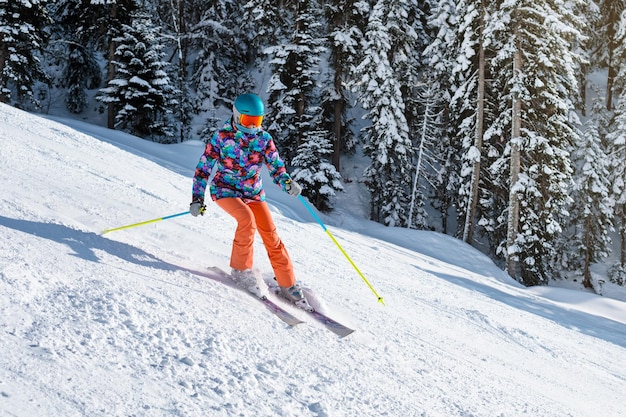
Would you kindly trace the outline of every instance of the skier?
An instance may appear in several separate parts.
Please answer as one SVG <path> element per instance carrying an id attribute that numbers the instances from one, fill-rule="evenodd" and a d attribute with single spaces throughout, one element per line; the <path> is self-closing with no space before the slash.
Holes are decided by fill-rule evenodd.
<path id="1" fill-rule="evenodd" d="M 197 164 L 193 181 L 192 200 L 189 210 L 193 216 L 204 215 L 206 208 L 204 201 L 206 185 L 212 171 L 216 165 L 216 171 L 210 183 L 210 193 L 213 201 L 237 221 L 230 262 L 232 270 L 231 275 L 236 284 L 260 296 L 264 295 L 266 287 L 258 270 L 253 269 L 253 243 L 257 229 L 264 244 L 278 284 L 284 296 L 299 307 L 305 309 L 310 307 L 300 286 L 296 281 L 291 259 L 278 234 L 268 207 L 261 179 L 261 169 L 264 164 L 268 167 L 274 182 L 290 195 L 297 196 L 301 193 L 301 186 L 291 179 L 270 135 L 261 128 L 264 115 L 264 104 L 260 97 L 254 94 L 242 94 L 236 98 L 233 108 L 233 116 L 225 122 L 223 126 L 213 134 Z"/>

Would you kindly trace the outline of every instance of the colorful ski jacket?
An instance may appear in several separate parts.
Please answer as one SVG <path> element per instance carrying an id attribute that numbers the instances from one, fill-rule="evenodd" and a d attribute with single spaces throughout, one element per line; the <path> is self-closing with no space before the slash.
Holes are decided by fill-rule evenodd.
<path id="1" fill-rule="evenodd" d="M 261 178 L 262 165 L 266 165 L 275 183 L 285 190 L 285 184 L 291 177 L 287 172 L 283 161 L 280 157 L 270 134 L 262 130 L 255 134 L 245 134 L 234 127 L 229 119 L 223 127 L 214 133 L 206 146 L 205 150 L 196 167 L 193 183 L 193 200 L 204 201 L 207 182 L 215 165 L 217 170 L 210 183 L 210 193 L 213 200 L 231 197 L 240 198 L 250 201 L 265 201 L 265 194 Z"/>

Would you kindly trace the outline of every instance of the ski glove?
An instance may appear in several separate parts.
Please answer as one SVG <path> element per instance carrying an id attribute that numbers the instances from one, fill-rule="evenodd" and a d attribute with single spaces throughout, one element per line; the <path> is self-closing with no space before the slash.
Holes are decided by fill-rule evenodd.
<path id="1" fill-rule="evenodd" d="M 194 200 L 190 205 L 190 212 L 192 216 L 196 217 L 199 215 L 204 215 L 204 214 L 206 210 L 206 206 L 202 201 L 198 200 Z"/>
<path id="2" fill-rule="evenodd" d="M 285 182 L 285 189 L 288 194 L 295 197 L 300 195 L 302 191 L 302 187 L 296 182 L 290 179 Z"/>

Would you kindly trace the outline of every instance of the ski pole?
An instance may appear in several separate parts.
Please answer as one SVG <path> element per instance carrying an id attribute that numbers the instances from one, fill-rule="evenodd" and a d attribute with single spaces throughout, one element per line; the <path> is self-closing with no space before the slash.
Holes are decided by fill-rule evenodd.
<path id="1" fill-rule="evenodd" d="M 190 214 L 190 211 L 185 211 L 187 212 L 183 212 L 163 217 L 153 219 L 141 222 L 128 225 L 115 228 L 109 229 L 104 230 L 101 234 L 105 234 L 114 231 L 126 229 L 130 228 L 144 225 L 160 221 L 165 220 L 184 215 L 189 214 Z"/>
<path id="2" fill-rule="evenodd" d="M 341 252 L 360 276 L 377 298 L 379 303 L 385 305 L 383 298 L 379 295 L 367 279 L 352 260 L 324 224 L 304 198 L 299 194 L 298 197 L 322 228 L 327 234 L 330 238 L 337 246 Z"/>

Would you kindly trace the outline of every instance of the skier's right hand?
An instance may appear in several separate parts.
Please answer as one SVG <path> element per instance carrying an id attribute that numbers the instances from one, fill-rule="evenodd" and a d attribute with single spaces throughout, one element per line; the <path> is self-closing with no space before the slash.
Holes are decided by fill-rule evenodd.
<path id="1" fill-rule="evenodd" d="M 295 197 L 300 195 L 302 191 L 302 187 L 296 182 L 291 179 L 290 179 L 285 182 L 285 191 L 290 195 Z"/>
<path id="2" fill-rule="evenodd" d="M 206 205 L 200 200 L 194 200 L 190 205 L 190 212 L 192 216 L 196 217 L 199 215 L 204 215 L 204 214 L 206 210 Z"/>

